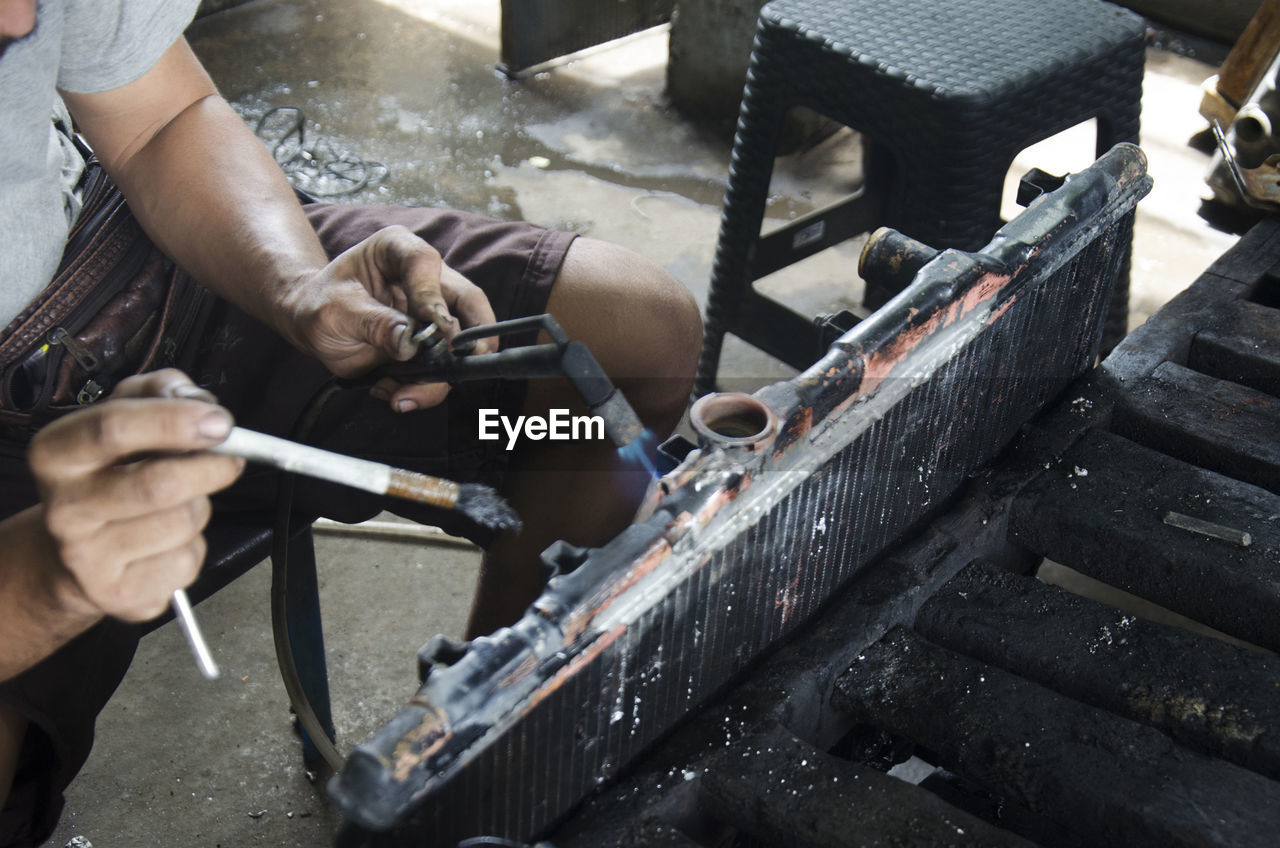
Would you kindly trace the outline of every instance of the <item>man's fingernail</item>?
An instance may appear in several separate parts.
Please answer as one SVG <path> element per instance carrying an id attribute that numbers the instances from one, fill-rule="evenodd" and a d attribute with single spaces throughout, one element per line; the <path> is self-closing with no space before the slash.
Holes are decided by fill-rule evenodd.
<path id="1" fill-rule="evenodd" d="M 399 323 L 392 329 L 392 342 L 397 352 L 401 351 L 410 335 L 410 329 L 408 325 L 403 323 Z"/>
<path id="2" fill-rule="evenodd" d="M 386 388 L 376 385 L 375 385 L 369 389 L 369 395 L 378 400 L 385 401 L 389 401 L 391 394 Z"/>
<path id="3" fill-rule="evenodd" d="M 194 399 L 215 404 L 217 400 L 213 394 L 197 385 L 183 383 L 175 386 L 171 389 L 170 394 L 175 398 Z"/>
<path id="4" fill-rule="evenodd" d="M 210 413 L 203 416 L 197 421 L 197 430 L 200 435 L 211 440 L 222 440 L 229 434 L 232 427 L 232 419 L 224 412 L 219 411 Z"/>
<path id="5" fill-rule="evenodd" d="M 413 411 L 417 409 L 418 405 L 415 401 L 408 399 L 402 399 L 395 404 L 395 407 L 398 412 L 404 413 Z"/>

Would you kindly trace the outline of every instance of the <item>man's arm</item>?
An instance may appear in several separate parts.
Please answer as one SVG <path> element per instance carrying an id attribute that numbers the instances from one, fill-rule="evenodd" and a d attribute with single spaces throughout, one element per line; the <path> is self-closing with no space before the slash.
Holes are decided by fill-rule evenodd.
<path id="1" fill-rule="evenodd" d="M 408 319 L 437 323 L 451 336 L 460 320 L 465 326 L 494 320 L 484 293 L 442 263 L 438 252 L 402 228 L 388 228 L 330 262 L 279 168 L 266 149 L 222 98 L 183 38 L 178 40 L 144 76 L 120 89 L 94 94 L 63 93 L 77 124 L 123 192 L 143 226 L 162 249 L 205 285 L 272 327 L 296 347 L 318 358 L 339 375 L 355 375 L 386 359 L 404 359 L 412 354 Z M 443 398 L 443 387 L 402 387 L 391 400 L 425 407 Z"/>
<path id="2" fill-rule="evenodd" d="M 0 589 L 0 681 L 9 678 L 41 660 L 106 615 L 132 621 L 150 620 L 165 611 L 173 591 L 189 584 L 199 572 L 206 547 L 201 532 L 211 513 L 207 495 L 233 482 L 244 462 L 202 451 L 226 438 L 232 423 L 230 415 L 179 372 L 170 370 L 123 380 L 110 400 L 59 419 L 39 432 L 30 446 L 29 461 L 42 503 L 0 522 L 0 550 L 4 551 Z"/>

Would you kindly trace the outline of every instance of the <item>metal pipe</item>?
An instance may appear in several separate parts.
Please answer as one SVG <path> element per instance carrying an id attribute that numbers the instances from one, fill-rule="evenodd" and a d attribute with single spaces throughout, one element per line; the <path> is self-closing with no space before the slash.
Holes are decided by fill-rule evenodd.
<path id="1" fill-rule="evenodd" d="M 858 272 L 869 288 L 876 288 L 884 291 L 899 292 L 907 287 L 920 269 L 937 255 L 939 251 L 919 241 L 888 227 L 880 227 L 870 236 L 859 257 Z"/>
<path id="2" fill-rule="evenodd" d="M 1175 512 L 1169 510 L 1163 518 L 1164 524 L 1188 531 L 1197 533 L 1231 543 L 1241 547 L 1249 547 L 1252 543 L 1252 537 L 1250 533 L 1234 528 Z"/>
<path id="3" fill-rule="evenodd" d="M 758 447 L 773 438 L 778 428 L 777 416 L 771 408 L 754 396 L 737 392 L 707 394 L 694 403 L 690 411 L 690 423 L 705 445 L 718 445 L 728 447 Z"/>

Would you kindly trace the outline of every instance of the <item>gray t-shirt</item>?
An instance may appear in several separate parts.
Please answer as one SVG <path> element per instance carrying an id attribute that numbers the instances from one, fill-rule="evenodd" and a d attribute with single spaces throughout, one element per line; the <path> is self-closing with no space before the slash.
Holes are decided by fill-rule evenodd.
<path id="1" fill-rule="evenodd" d="M 110 90 L 132 82 L 148 70 L 181 34 L 195 13 L 198 0 L 38 0 L 36 27 L 28 36 L 11 44 L 0 60 L 0 320 L 2 328 L 52 279 L 79 205 L 71 190 L 84 164 L 77 153 L 55 126 L 56 117 L 65 113 L 57 90 L 86 93 Z"/>

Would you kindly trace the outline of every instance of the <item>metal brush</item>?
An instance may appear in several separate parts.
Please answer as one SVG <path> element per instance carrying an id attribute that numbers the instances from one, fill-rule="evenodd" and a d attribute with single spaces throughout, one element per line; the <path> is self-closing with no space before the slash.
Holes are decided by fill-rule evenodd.
<path id="1" fill-rule="evenodd" d="M 233 428 L 225 441 L 209 449 L 213 452 L 264 463 L 283 470 L 349 486 L 378 494 L 404 499 L 461 512 L 480 525 L 496 530 L 518 530 L 521 525 L 518 515 L 492 488 L 480 484 L 460 483 L 372 461 L 360 459 L 312 447 L 237 426 Z"/>

